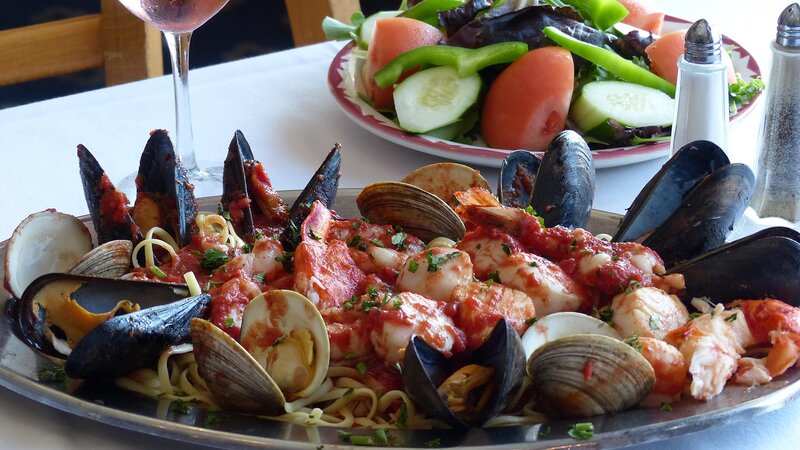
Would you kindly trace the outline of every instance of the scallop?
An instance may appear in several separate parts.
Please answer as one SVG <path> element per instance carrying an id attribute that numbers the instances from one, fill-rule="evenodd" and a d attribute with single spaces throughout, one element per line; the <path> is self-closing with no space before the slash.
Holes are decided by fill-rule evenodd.
<path id="1" fill-rule="evenodd" d="M 528 361 L 528 373 L 531 378 L 538 406 L 549 416 L 555 418 L 579 418 L 621 412 L 641 402 L 651 391 L 655 383 L 654 370 L 645 358 L 634 348 L 616 339 L 606 336 L 591 334 L 580 334 L 553 340 L 544 344 L 533 353 Z"/>
<path id="2" fill-rule="evenodd" d="M 15 230 L 9 242 L 5 260 L 5 286 L 15 297 L 20 298 L 29 284 L 41 275 L 57 272 L 66 272 L 84 255 L 92 249 L 92 243 L 89 231 L 80 220 L 73 216 L 62 213 L 52 209 L 32 214 L 22 221 Z"/>
<path id="3" fill-rule="evenodd" d="M 322 384 L 326 378 L 330 359 L 330 347 L 326 326 L 320 314 L 309 300 L 296 292 L 285 290 L 272 290 L 264 293 L 252 300 L 244 310 L 239 343 L 217 327 L 203 320 L 192 320 L 192 339 L 199 372 L 219 404 L 225 410 L 244 413 L 273 415 L 285 412 L 286 402 L 311 396 Z"/>
<path id="4" fill-rule="evenodd" d="M 447 203 L 435 195 L 415 186 L 400 182 L 378 182 L 367 186 L 362 190 L 356 200 L 360 213 L 373 223 L 395 225 L 427 242 L 441 236 L 457 241 L 463 237 L 466 231 L 464 224 L 459 217 Z"/>

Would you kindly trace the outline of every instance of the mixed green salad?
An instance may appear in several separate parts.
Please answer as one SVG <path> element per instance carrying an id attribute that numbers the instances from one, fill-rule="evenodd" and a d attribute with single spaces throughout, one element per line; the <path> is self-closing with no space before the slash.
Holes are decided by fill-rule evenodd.
<path id="1" fill-rule="evenodd" d="M 394 119 L 402 129 L 465 143 L 508 149 L 544 150 L 554 135 L 566 128 L 576 129 L 595 148 L 627 146 L 669 139 L 674 107 L 676 63 L 683 50 L 683 30 L 660 36 L 664 15 L 648 0 L 426 0 L 415 2 L 404 0 L 395 11 L 382 11 L 366 17 L 360 12 L 353 14 L 350 25 L 326 17 L 322 24 L 328 39 L 353 39 L 355 56 L 364 60 L 356 76 L 359 95 L 381 112 Z M 729 71 L 731 115 L 762 91 L 765 84 L 758 78 L 746 81 Z"/>

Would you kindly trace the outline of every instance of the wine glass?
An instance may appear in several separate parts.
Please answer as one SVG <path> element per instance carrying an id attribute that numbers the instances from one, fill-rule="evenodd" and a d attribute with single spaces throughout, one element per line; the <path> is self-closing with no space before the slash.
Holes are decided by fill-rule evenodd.
<path id="1" fill-rule="evenodd" d="M 170 52 L 174 86 L 176 125 L 175 132 L 176 150 L 195 189 L 195 195 L 202 196 L 217 195 L 221 194 L 222 168 L 219 161 L 214 167 L 208 166 L 204 169 L 199 166 L 194 152 L 188 85 L 189 49 L 192 32 L 205 23 L 227 4 L 229 0 L 119 0 L 133 14 L 163 32 Z M 135 193 L 135 173 L 121 181 L 119 188 L 126 193 Z"/>

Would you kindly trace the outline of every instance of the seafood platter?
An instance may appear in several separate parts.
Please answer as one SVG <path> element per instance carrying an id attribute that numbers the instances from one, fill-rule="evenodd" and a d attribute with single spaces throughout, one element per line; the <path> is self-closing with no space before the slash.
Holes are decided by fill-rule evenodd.
<path id="1" fill-rule="evenodd" d="M 52 210 L 33 213 L 3 245 L 3 326 L 0 330 L 0 384 L 50 406 L 118 426 L 186 441 L 222 446 L 300 448 L 340 445 L 395 447 L 544 448 L 577 445 L 620 446 L 663 439 L 746 418 L 783 406 L 800 390 L 800 307 L 800 237 L 790 229 L 773 228 L 728 244 L 725 237 L 750 200 L 755 179 L 747 166 L 732 163 L 712 142 L 696 141 L 677 152 L 642 190 L 624 217 L 592 210 L 595 166 L 587 143 L 573 131 L 558 133 L 542 157 L 519 150 L 503 160 L 499 184 L 493 191 L 477 171 L 452 162 L 423 167 L 399 181 L 378 182 L 357 190 L 338 190 L 342 147 L 336 143 L 302 192 L 277 193 L 270 184 L 267 167 L 256 161 L 243 133 L 235 132 L 224 165 L 224 194 L 219 198 L 197 199 L 165 131 L 155 130 L 143 148 L 134 205 L 116 188 L 87 148 L 78 146 L 78 162 L 90 216 L 77 218 Z"/>

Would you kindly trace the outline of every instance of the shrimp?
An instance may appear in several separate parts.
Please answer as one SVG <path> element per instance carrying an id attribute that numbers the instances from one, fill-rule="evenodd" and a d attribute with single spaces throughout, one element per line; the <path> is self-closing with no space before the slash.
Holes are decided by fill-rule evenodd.
<path id="1" fill-rule="evenodd" d="M 414 293 L 404 292 L 391 297 L 385 302 L 380 302 L 378 306 L 369 311 L 372 328 L 370 339 L 375 352 L 386 364 L 391 366 L 402 359 L 407 345 L 413 336 L 419 336 L 427 343 L 448 357 L 455 353 L 463 352 L 465 346 L 465 333 L 456 327 L 452 319 L 444 313 L 447 303 L 436 301 Z"/>
<path id="2" fill-rule="evenodd" d="M 534 303 L 529 296 L 522 292 L 496 283 L 488 284 L 473 282 L 456 288 L 454 295 L 458 305 L 456 317 L 456 325 L 466 333 L 467 347 L 474 350 L 484 343 L 497 323 L 502 318 L 506 318 L 520 336 L 527 328 L 530 321 L 536 314 Z"/>
<path id="3" fill-rule="evenodd" d="M 212 297 L 211 306 L 210 321 L 235 339 L 238 339 L 244 310 L 247 305 L 250 301 L 261 293 L 258 285 L 244 277 L 239 276 L 230 279 L 218 287 L 213 288 L 210 292 Z"/>
<path id="4" fill-rule="evenodd" d="M 635 340 L 641 346 L 639 350 L 642 355 L 653 367 L 656 378 L 655 384 L 650 394 L 641 402 L 642 406 L 649 407 L 659 406 L 664 402 L 668 403 L 679 400 L 686 383 L 687 369 L 685 359 L 678 349 L 661 340 L 647 337 L 639 337 Z"/>
<path id="5" fill-rule="evenodd" d="M 450 302 L 453 298 L 454 290 L 459 286 L 473 281 L 473 267 L 469 254 L 453 248 L 434 247 L 409 257 L 398 276 L 396 286 L 399 291 L 417 293 L 438 301 Z"/>
<path id="6" fill-rule="evenodd" d="M 336 239 L 347 243 L 350 255 L 361 270 L 367 274 L 378 273 L 392 282 L 410 254 L 416 253 L 424 249 L 424 244 L 418 238 L 392 226 L 371 224 L 360 219 L 334 221 L 327 235 L 328 239 Z"/>
<path id="7" fill-rule="evenodd" d="M 798 365 L 798 357 L 800 357 L 800 309 L 775 299 L 768 298 L 763 300 L 739 300 L 732 302 L 729 306 L 741 308 L 744 317 L 755 340 L 755 345 L 772 344 L 766 358 L 760 359 L 746 358 L 745 366 L 740 368 L 736 375 L 734 381 L 744 384 L 752 384 L 755 380 L 748 379 L 746 375 L 749 370 L 757 370 L 761 364 L 771 378 L 780 375 L 793 365 Z"/>
<path id="8" fill-rule="evenodd" d="M 590 292 L 582 285 L 573 280 L 557 265 L 542 257 L 528 253 L 514 253 L 507 257 L 497 270 L 498 281 L 504 285 L 521 291 L 527 294 L 532 300 L 539 318 L 556 312 L 573 311 L 589 309 L 592 302 Z"/>
<path id="9" fill-rule="evenodd" d="M 611 304 L 611 309 L 613 313 L 613 327 L 622 336 L 636 335 L 640 337 L 648 337 L 661 340 L 671 331 L 683 325 L 689 321 L 689 314 L 686 308 L 678 298 L 654 287 L 643 287 L 636 289 L 631 289 L 614 297 Z"/>
<path id="10" fill-rule="evenodd" d="M 495 228 L 488 228 L 480 227 L 467 233 L 464 237 L 455 247 L 468 253 L 473 264 L 473 269 L 477 278 L 481 280 L 486 280 L 505 260 L 510 254 L 524 251 L 524 249 L 515 238 Z"/>
<path id="11" fill-rule="evenodd" d="M 726 310 L 719 304 L 709 312 L 701 315 L 667 334 L 665 341 L 678 348 L 683 355 L 688 367 L 688 371 L 691 378 L 690 393 L 694 399 L 707 401 L 721 392 L 725 384 L 736 372 L 739 360 L 747 347 L 752 345 L 756 342 L 745 320 L 736 320 L 743 315 L 739 308 Z"/>

